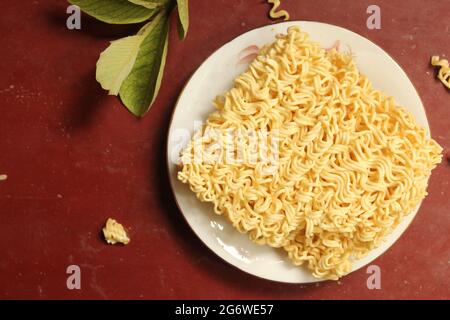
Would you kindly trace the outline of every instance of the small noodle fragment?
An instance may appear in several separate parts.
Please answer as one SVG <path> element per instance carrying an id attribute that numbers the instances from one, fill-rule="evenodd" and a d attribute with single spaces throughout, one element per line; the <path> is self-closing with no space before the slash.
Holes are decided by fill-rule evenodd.
<path id="1" fill-rule="evenodd" d="M 438 78 L 446 87 L 450 89 L 450 68 L 448 60 L 444 59 L 440 59 L 440 57 L 438 56 L 432 56 L 431 61 L 432 66 L 436 66 L 440 67 L 438 74 Z"/>
<path id="2" fill-rule="evenodd" d="M 325 50 L 297 27 L 290 27 L 286 34 L 277 36 L 275 42 L 263 48 L 247 70 L 235 79 L 234 87 L 213 101 L 217 110 L 209 115 L 203 128 L 196 133 L 181 154 L 182 169 L 178 171 L 178 179 L 189 186 L 201 202 L 212 202 L 216 214 L 224 216 L 240 232 L 246 234 L 256 243 L 284 249 L 294 265 L 306 265 L 315 277 L 336 280 L 352 270 L 351 262 L 377 247 L 420 202 L 427 194 L 428 177 L 442 158 L 442 149 L 417 122 L 408 110 L 396 104 L 393 98 L 373 88 L 370 80 L 359 71 L 351 56 L 334 50 Z M 252 132 L 269 132 L 278 142 L 266 148 L 279 151 L 272 170 L 263 160 L 250 161 L 251 155 L 259 153 L 253 149 Z M 230 161 L 227 151 L 222 153 L 225 143 L 243 148 L 243 161 Z M 229 135 L 234 131 L 250 132 L 246 135 Z"/>
<path id="3" fill-rule="evenodd" d="M 0 174 L 0 181 L 4 181 L 7 180 L 7 175 L 5 174 Z"/>
<path id="4" fill-rule="evenodd" d="M 289 14 L 286 10 L 282 10 L 278 11 L 277 10 L 280 5 L 280 0 L 267 0 L 268 3 L 273 5 L 272 6 L 269 15 L 272 19 L 278 19 L 284 17 L 284 20 L 289 20 L 290 18 Z"/>
<path id="5" fill-rule="evenodd" d="M 114 219 L 110 218 L 109 218 L 106 223 L 105 227 L 103 229 L 103 234 L 105 239 L 108 244 L 112 244 L 121 243 L 127 245 L 130 241 L 130 239 L 127 234 L 123 226 Z"/>

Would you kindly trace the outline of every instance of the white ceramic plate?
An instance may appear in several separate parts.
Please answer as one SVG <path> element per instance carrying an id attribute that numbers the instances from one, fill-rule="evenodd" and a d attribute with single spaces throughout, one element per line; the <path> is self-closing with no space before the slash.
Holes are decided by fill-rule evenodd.
<path id="1" fill-rule="evenodd" d="M 211 204 L 201 203 L 189 189 L 187 185 L 180 183 L 176 177 L 177 173 L 176 162 L 181 148 L 186 145 L 194 130 L 195 122 L 204 121 L 209 113 L 214 110 L 211 101 L 218 95 L 231 88 L 235 77 L 244 71 L 256 48 L 274 41 L 276 33 L 286 33 L 288 27 L 295 25 L 309 33 L 312 39 L 326 48 L 338 46 L 341 51 L 351 49 L 360 70 L 372 80 L 374 87 L 392 95 L 398 103 L 409 109 L 420 124 L 428 128 L 427 118 L 419 96 L 408 77 L 398 64 L 381 48 L 358 34 L 340 27 L 316 22 L 292 21 L 262 27 L 248 32 L 227 43 L 209 57 L 199 68 L 187 83 L 177 103 L 169 132 L 167 151 L 167 158 L 171 184 L 178 206 L 192 229 L 205 244 L 209 248 L 224 260 L 243 271 L 259 277 L 276 281 L 292 283 L 305 283 L 322 281 L 313 277 L 306 268 L 292 266 L 283 250 L 254 244 L 244 235 L 239 233 L 222 217 L 214 214 Z M 365 258 L 354 261 L 353 271 L 370 263 L 390 247 L 401 235 L 411 222 L 419 208 L 407 216 L 381 246 L 369 253 Z"/>

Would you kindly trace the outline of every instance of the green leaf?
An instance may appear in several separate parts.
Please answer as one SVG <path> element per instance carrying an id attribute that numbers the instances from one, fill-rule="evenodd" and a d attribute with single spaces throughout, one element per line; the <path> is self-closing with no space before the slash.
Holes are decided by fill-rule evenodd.
<path id="1" fill-rule="evenodd" d="M 161 6 L 165 6 L 170 3 L 171 0 L 127 0 L 130 2 L 134 4 L 142 6 L 149 9 L 155 9 L 161 7 Z"/>
<path id="2" fill-rule="evenodd" d="M 179 36 L 180 39 L 184 40 L 188 31 L 189 25 L 189 15 L 188 4 L 188 0 L 177 0 L 178 14 L 178 21 L 177 28 Z"/>
<path id="3" fill-rule="evenodd" d="M 71 4 L 79 6 L 82 11 L 101 21 L 111 24 L 129 24 L 142 22 L 151 18 L 158 10 L 146 8 L 142 6 L 134 4 L 127 0 L 68 0 Z"/>
<path id="4" fill-rule="evenodd" d="M 160 87 L 166 60 L 168 41 L 168 14 L 164 9 L 150 22 L 142 28 L 138 35 L 144 37 L 139 49 L 134 65 L 129 75 L 123 82 L 119 92 L 120 97 L 125 106 L 136 116 L 143 116 L 150 108 L 156 98 Z"/>
<path id="5" fill-rule="evenodd" d="M 100 57 L 97 63 L 96 75 L 96 79 L 101 85 L 103 89 L 108 90 L 110 95 L 117 95 L 123 82 L 130 73 L 135 63 L 139 50 L 141 44 L 145 37 L 142 35 L 134 35 L 111 42 L 111 44 L 105 51 L 101 53 Z"/>

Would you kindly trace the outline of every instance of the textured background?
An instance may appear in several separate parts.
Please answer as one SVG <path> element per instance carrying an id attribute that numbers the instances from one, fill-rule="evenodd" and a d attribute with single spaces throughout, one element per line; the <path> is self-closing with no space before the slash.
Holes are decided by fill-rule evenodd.
<path id="1" fill-rule="evenodd" d="M 108 97 L 94 80 L 95 64 L 99 54 L 111 40 L 133 33 L 139 26 L 108 26 L 83 15 L 81 31 L 69 31 L 65 26 L 67 3 L 61 0 L 25 1 L 2 0 L 0 6 L 0 38 L 2 42 L 0 70 L 0 174 L 7 173 L 8 179 L 0 184 L 0 298 L 283 298 L 287 299 L 332 298 L 450 298 L 450 195 L 449 191 L 450 167 L 446 160 L 435 170 L 430 182 L 429 193 L 413 223 L 397 243 L 376 261 L 382 271 L 382 290 L 368 290 L 366 286 L 367 275 L 364 268 L 336 282 L 327 282 L 316 285 L 286 285 L 258 279 L 237 270 L 223 262 L 207 249 L 190 230 L 175 205 L 167 181 L 164 154 L 169 119 L 182 86 L 203 60 L 224 43 L 253 28 L 273 23 L 266 15 L 270 7 L 261 0 L 190 0 L 191 25 L 186 42 L 179 42 L 175 32 L 171 32 L 167 65 L 159 97 L 148 116 L 140 120 L 131 116 L 115 97 Z M 450 147 L 449 121 L 450 117 L 449 92 L 435 78 L 428 61 L 432 54 L 450 55 L 450 0 L 372 1 L 284 0 L 283 5 L 294 19 L 321 21 L 344 27 L 361 34 L 382 47 L 402 66 L 416 87 L 425 105 L 433 136 L 447 151 Z M 127 247 L 108 247 L 100 238 L 101 227 L 108 216 L 115 217 L 130 229 L 132 241 Z M 66 266 L 78 264 L 82 271 L 82 289 L 70 291 L 66 287 Z M 366 29 L 367 6 L 378 3 L 382 10 L 382 30 Z"/>

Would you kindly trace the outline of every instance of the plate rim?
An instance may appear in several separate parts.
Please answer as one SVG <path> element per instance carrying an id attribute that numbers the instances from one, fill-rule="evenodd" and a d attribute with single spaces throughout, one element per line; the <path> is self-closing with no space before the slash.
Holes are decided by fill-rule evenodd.
<path id="1" fill-rule="evenodd" d="M 394 58 L 379 45 L 355 31 L 333 24 L 319 21 L 307 20 L 290 20 L 267 24 L 248 30 L 233 37 L 211 52 L 195 69 L 185 82 L 177 98 L 171 113 L 166 136 L 166 142 L 165 146 L 166 160 L 165 158 L 167 176 L 172 195 L 178 210 L 191 231 L 200 241 L 204 247 L 229 266 L 247 275 L 266 281 L 291 285 L 311 285 L 315 283 L 332 282 L 336 282 L 331 280 L 319 278 L 315 281 L 287 281 L 268 278 L 255 274 L 243 269 L 222 257 L 206 243 L 194 229 L 181 208 L 177 198 L 174 186 L 171 177 L 171 165 L 169 148 L 170 140 L 175 113 L 179 106 L 179 102 L 185 91 L 187 86 L 200 68 L 206 64 L 209 59 L 224 47 L 238 38 L 250 32 L 271 26 L 296 23 L 311 23 L 324 25 L 340 29 L 364 40 L 369 42 L 373 45 L 381 50 L 396 66 L 405 76 L 416 93 L 419 102 L 424 114 L 426 124 L 427 134 L 430 138 L 431 134 L 431 130 L 427 116 L 427 112 L 420 95 L 416 87 L 406 72 Z M 341 279 L 363 268 L 381 257 L 401 239 L 409 228 L 419 212 L 424 200 L 423 198 L 418 205 L 409 213 L 413 215 L 411 220 L 397 238 L 376 257 L 369 262 L 351 271 L 339 279 Z"/>

